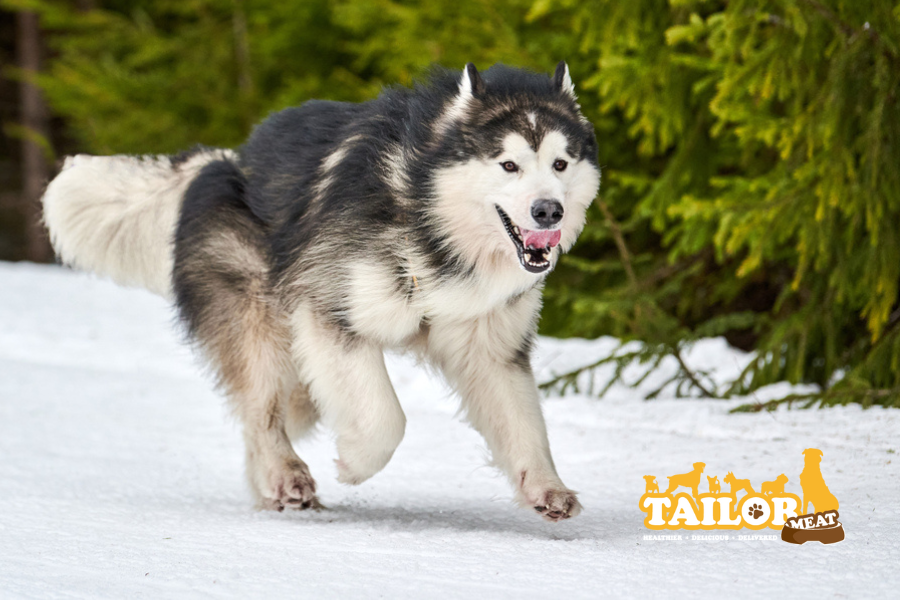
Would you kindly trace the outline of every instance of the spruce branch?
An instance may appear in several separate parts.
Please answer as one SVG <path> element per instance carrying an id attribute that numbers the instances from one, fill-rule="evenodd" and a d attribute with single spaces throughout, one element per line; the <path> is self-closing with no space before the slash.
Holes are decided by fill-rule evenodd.
<path id="1" fill-rule="evenodd" d="M 597 203 L 603 214 L 618 250 L 630 286 L 634 289 L 637 287 L 637 279 L 633 268 L 632 257 L 624 238 L 621 227 L 606 203 L 602 200 L 598 198 Z"/>
<path id="2" fill-rule="evenodd" d="M 805 4 L 817 12 L 844 34 L 847 38 L 851 38 L 857 31 L 849 24 L 843 21 L 833 12 L 817 0 L 800 0 L 801 3 Z"/>
<path id="3" fill-rule="evenodd" d="M 882 38 L 878 31 L 867 21 L 863 28 L 856 28 L 841 19 L 834 12 L 817 0 L 800 0 L 801 3 L 805 4 L 814 10 L 822 16 L 845 36 L 847 40 L 864 36 L 868 36 L 876 45 L 884 47 L 882 43 Z M 892 58 L 897 58 L 893 53 L 886 53 Z"/>
<path id="4" fill-rule="evenodd" d="M 690 368 L 689 369 L 682 357 L 679 349 L 676 347 L 671 349 L 671 353 L 675 358 L 679 364 L 681 369 L 693 386 L 697 388 L 706 398 L 718 398 L 717 394 L 711 391 L 704 386 Z"/>
<path id="5" fill-rule="evenodd" d="M 633 267 L 632 254 L 629 249 L 620 225 L 607 204 L 602 200 L 598 198 L 597 203 L 607 223 L 621 258 L 622 264 L 632 290 L 637 291 L 639 283 Z M 698 389 L 704 397 L 713 398 L 719 397 L 701 383 L 696 375 L 686 364 L 677 345 L 666 345 L 667 353 L 671 354 L 677 361 L 681 370 L 694 387 Z M 600 365 L 595 365 L 581 368 L 569 374 L 569 376 L 589 370 L 595 368 Z M 656 393 L 662 390 L 661 387 Z M 673 379 L 677 379 L 677 374 Z"/>
<path id="6" fill-rule="evenodd" d="M 851 402 L 861 404 L 865 407 L 876 405 L 888 407 L 900 407 L 900 386 L 892 388 L 870 389 L 833 389 L 823 392 L 817 392 L 806 394 L 793 394 L 765 402 L 758 402 L 739 405 L 730 411 L 730 413 L 772 411 L 785 404 L 790 408 L 794 403 L 802 403 L 802 408 L 810 408 L 818 404 L 821 407 L 827 406 L 844 405 Z"/>

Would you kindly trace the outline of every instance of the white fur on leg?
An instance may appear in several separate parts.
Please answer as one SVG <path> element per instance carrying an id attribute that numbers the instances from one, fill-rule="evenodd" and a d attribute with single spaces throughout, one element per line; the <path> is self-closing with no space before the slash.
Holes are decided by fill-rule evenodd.
<path id="1" fill-rule="evenodd" d="M 287 406 L 297 387 L 292 377 L 279 377 L 278 362 L 272 360 L 262 352 L 259 360 L 253 364 L 253 386 L 232 396 L 231 400 L 244 425 L 247 477 L 260 508 L 282 510 L 286 507 L 307 508 L 319 506 L 315 495 L 316 486 L 307 466 L 296 454 L 285 430 L 285 421 L 291 407 Z"/>
<path id="2" fill-rule="evenodd" d="M 532 316 L 539 302 L 539 289 L 511 307 L 498 310 L 484 317 L 465 323 L 434 323 L 429 333 L 426 352 L 442 369 L 448 380 L 461 395 L 468 420 L 484 436 L 495 465 L 507 475 L 516 490 L 516 499 L 520 504 L 532 507 L 546 519 L 556 521 L 576 516 L 582 510 L 575 493 L 565 487 L 557 474 L 552 458 L 536 385 L 531 371 L 511 360 L 533 320 Z"/>
<path id="3" fill-rule="evenodd" d="M 210 354 L 219 373 L 220 381 L 244 427 L 248 480 L 261 508 L 282 510 L 286 507 L 309 508 L 319 506 L 315 497 L 316 486 L 307 466 L 296 454 L 288 436 L 288 429 L 297 434 L 313 426 L 316 418 L 316 411 L 309 401 L 304 387 L 299 385 L 288 348 L 288 338 L 279 321 L 264 301 L 242 303 L 238 310 L 232 307 L 228 324 L 232 336 L 208 337 L 203 339 L 204 348 Z"/>
<path id="4" fill-rule="evenodd" d="M 341 339 L 341 334 L 317 319 L 313 312 L 305 306 L 299 306 L 292 318 L 294 334 L 294 356 L 299 368 L 300 378 L 309 388 L 313 399 L 326 425 L 335 431 L 337 438 L 339 481 L 358 485 L 380 471 L 389 461 L 404 435 L 406 420 L 387 373 L 382 348 L 361 339 Z"/>
<path id="5" fill-rule="evenodd" d="M 271 510 L 282 510 L 286 507 L 305 508 L 319 507 L 315 494 L 316 486 L 307 466 L 296 454 L 283 431 L 262 432 L 251 424 L 247 424 L 244 431 L 247 475 L 251 490 L 256 497 L 259 508 Z"/>
<path id="6" fill-rule="evenodd" d="M 66 158 L 62 172 L 50 182 L 43 197 L 44 221 L 49 230 L 53 246 L 63 262 L 77 268 L 108 276 L 121 285 L 139 286 L 170 299 L 172 295 L 173 241 L 184 193 L 201 168 L 213 160 L 233 157 L 233 152 L 225 150 L 209 150 L 197 153 L 182 163 L 174 165 L 168 156 L 99 156 L 80 155 Z"/>
<path id="7" fill-rule="evenodd" d="M 291 409 L 288 405 L 297 387 L 293 376 L 281 376 L 285 371 L 281 371 L 279 357 L 263 348 L 249 350 L 259 356 L 252 364 L 253 385 L 232 395 L 231 399 L 244 425 L 247 477 L 260 508 L 282 510 L 286 507 L 303 508 L 319 507 L 315 496 L 316 486 L 307 466 L 298 456 L 293 448 L 285 428 L 285 424 Z"/>

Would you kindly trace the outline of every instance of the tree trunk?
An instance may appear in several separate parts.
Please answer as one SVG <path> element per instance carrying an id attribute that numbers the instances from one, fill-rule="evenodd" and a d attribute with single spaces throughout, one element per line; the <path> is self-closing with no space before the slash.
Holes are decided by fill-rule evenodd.
<path id="1" fill-rule="evenodd" d="M 22 162 L 22 187 L 21 206 L 27 220 L 27 240 L 26 259 L 36 262 L 50 262 L 53 258 L 53 252 L 41 220 L 40 198 L 49 175 L 49 166 L 43 150 L 37 139 L 48 139 L 48 113 L 39 88 L 26 78 L 20 82 L 20 121 L 24 131 L 21 144 Z M 39 17 L 35 12 L 22 11 L 17 13 L 17 58 L 19 66 L 26 74 L 40 72 L 41 39 Z"/>

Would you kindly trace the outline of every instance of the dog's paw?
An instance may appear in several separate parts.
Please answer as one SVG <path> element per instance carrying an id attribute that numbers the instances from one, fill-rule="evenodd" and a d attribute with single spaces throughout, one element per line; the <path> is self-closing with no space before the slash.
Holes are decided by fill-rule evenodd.
<path id="1" fill-rule="evenodd" d="M 575 492 L 566 489 L 556 490 L 551 489 L 544 492 L 542 496 L 534 503 L 534 510 L 537 512 L 545 519 L 552 522 L 558 522 L 576 516 L 582 511 L 582 507 L 578 500 Z"/>
<path id="2" fill-rule="evenodd" d="M 337 478 L 339 482 L 351 485 L 358 485 L 366 481 L 382 470 L 390 460 L 396 447 L 402 437 L 378 439 L 344 436 L 339 438 L 337 446 L 339 458 L 334 461 L 337 468 Z"/>
<path id="3" fill-rule="evenodd" d="M 298 460 L 292 460 L 285 463 L 282 468 L 273 471 L 269 475 L 266 489 L 261 490 L 260 507 L 264 509 L 282 511 L 286 508 L 303 509 L 323 509 L 315 495 L 316 485 L 305 463 Z"/>
<path id="4" fill-rule="evenodd" d="M 360 485 L 377 473 L 377 470 L 372 468 L 355 468 L 342 459 L 335 459 L 335 464 L 337 468 L 337 480 L 341 483 L 349 485 Z"/>

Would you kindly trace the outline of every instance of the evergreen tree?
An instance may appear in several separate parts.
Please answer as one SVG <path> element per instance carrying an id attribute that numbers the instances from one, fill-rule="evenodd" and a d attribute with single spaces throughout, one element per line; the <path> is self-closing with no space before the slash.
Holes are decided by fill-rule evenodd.
<path id="1" fill-rule="evenodd" d="M 802 397 L 810 402 L 900 405 L 900 311 L 898 307 L 900 179 L 900 4 L 881 1 L 837 0 L 669 0 L 560 2 L 540 2 L 533 14 L 564 13 L 579 25 L 580 51 L 594 72 L 585 83 L 599 112 L 593 115 L 605 145 L 600 152 L 607 165 L 601 198 L 587 235 L 549 290 L 553 332 L 591 336 L 609 332 L 648 343 L 643 351 L 616 359 L 621 364 L 635 357 L 656 362 L 699 337 L 724 334 L 735 345 L 756 351 L 756 359 L 728 389 L 718 390 L 684 367 L 675 379 L 708 395 L 740 394 L 779 380 L 818 384 L 823 392 Z M 554 382 L 565 385 L 576 381 L 570 374 Z"/>

